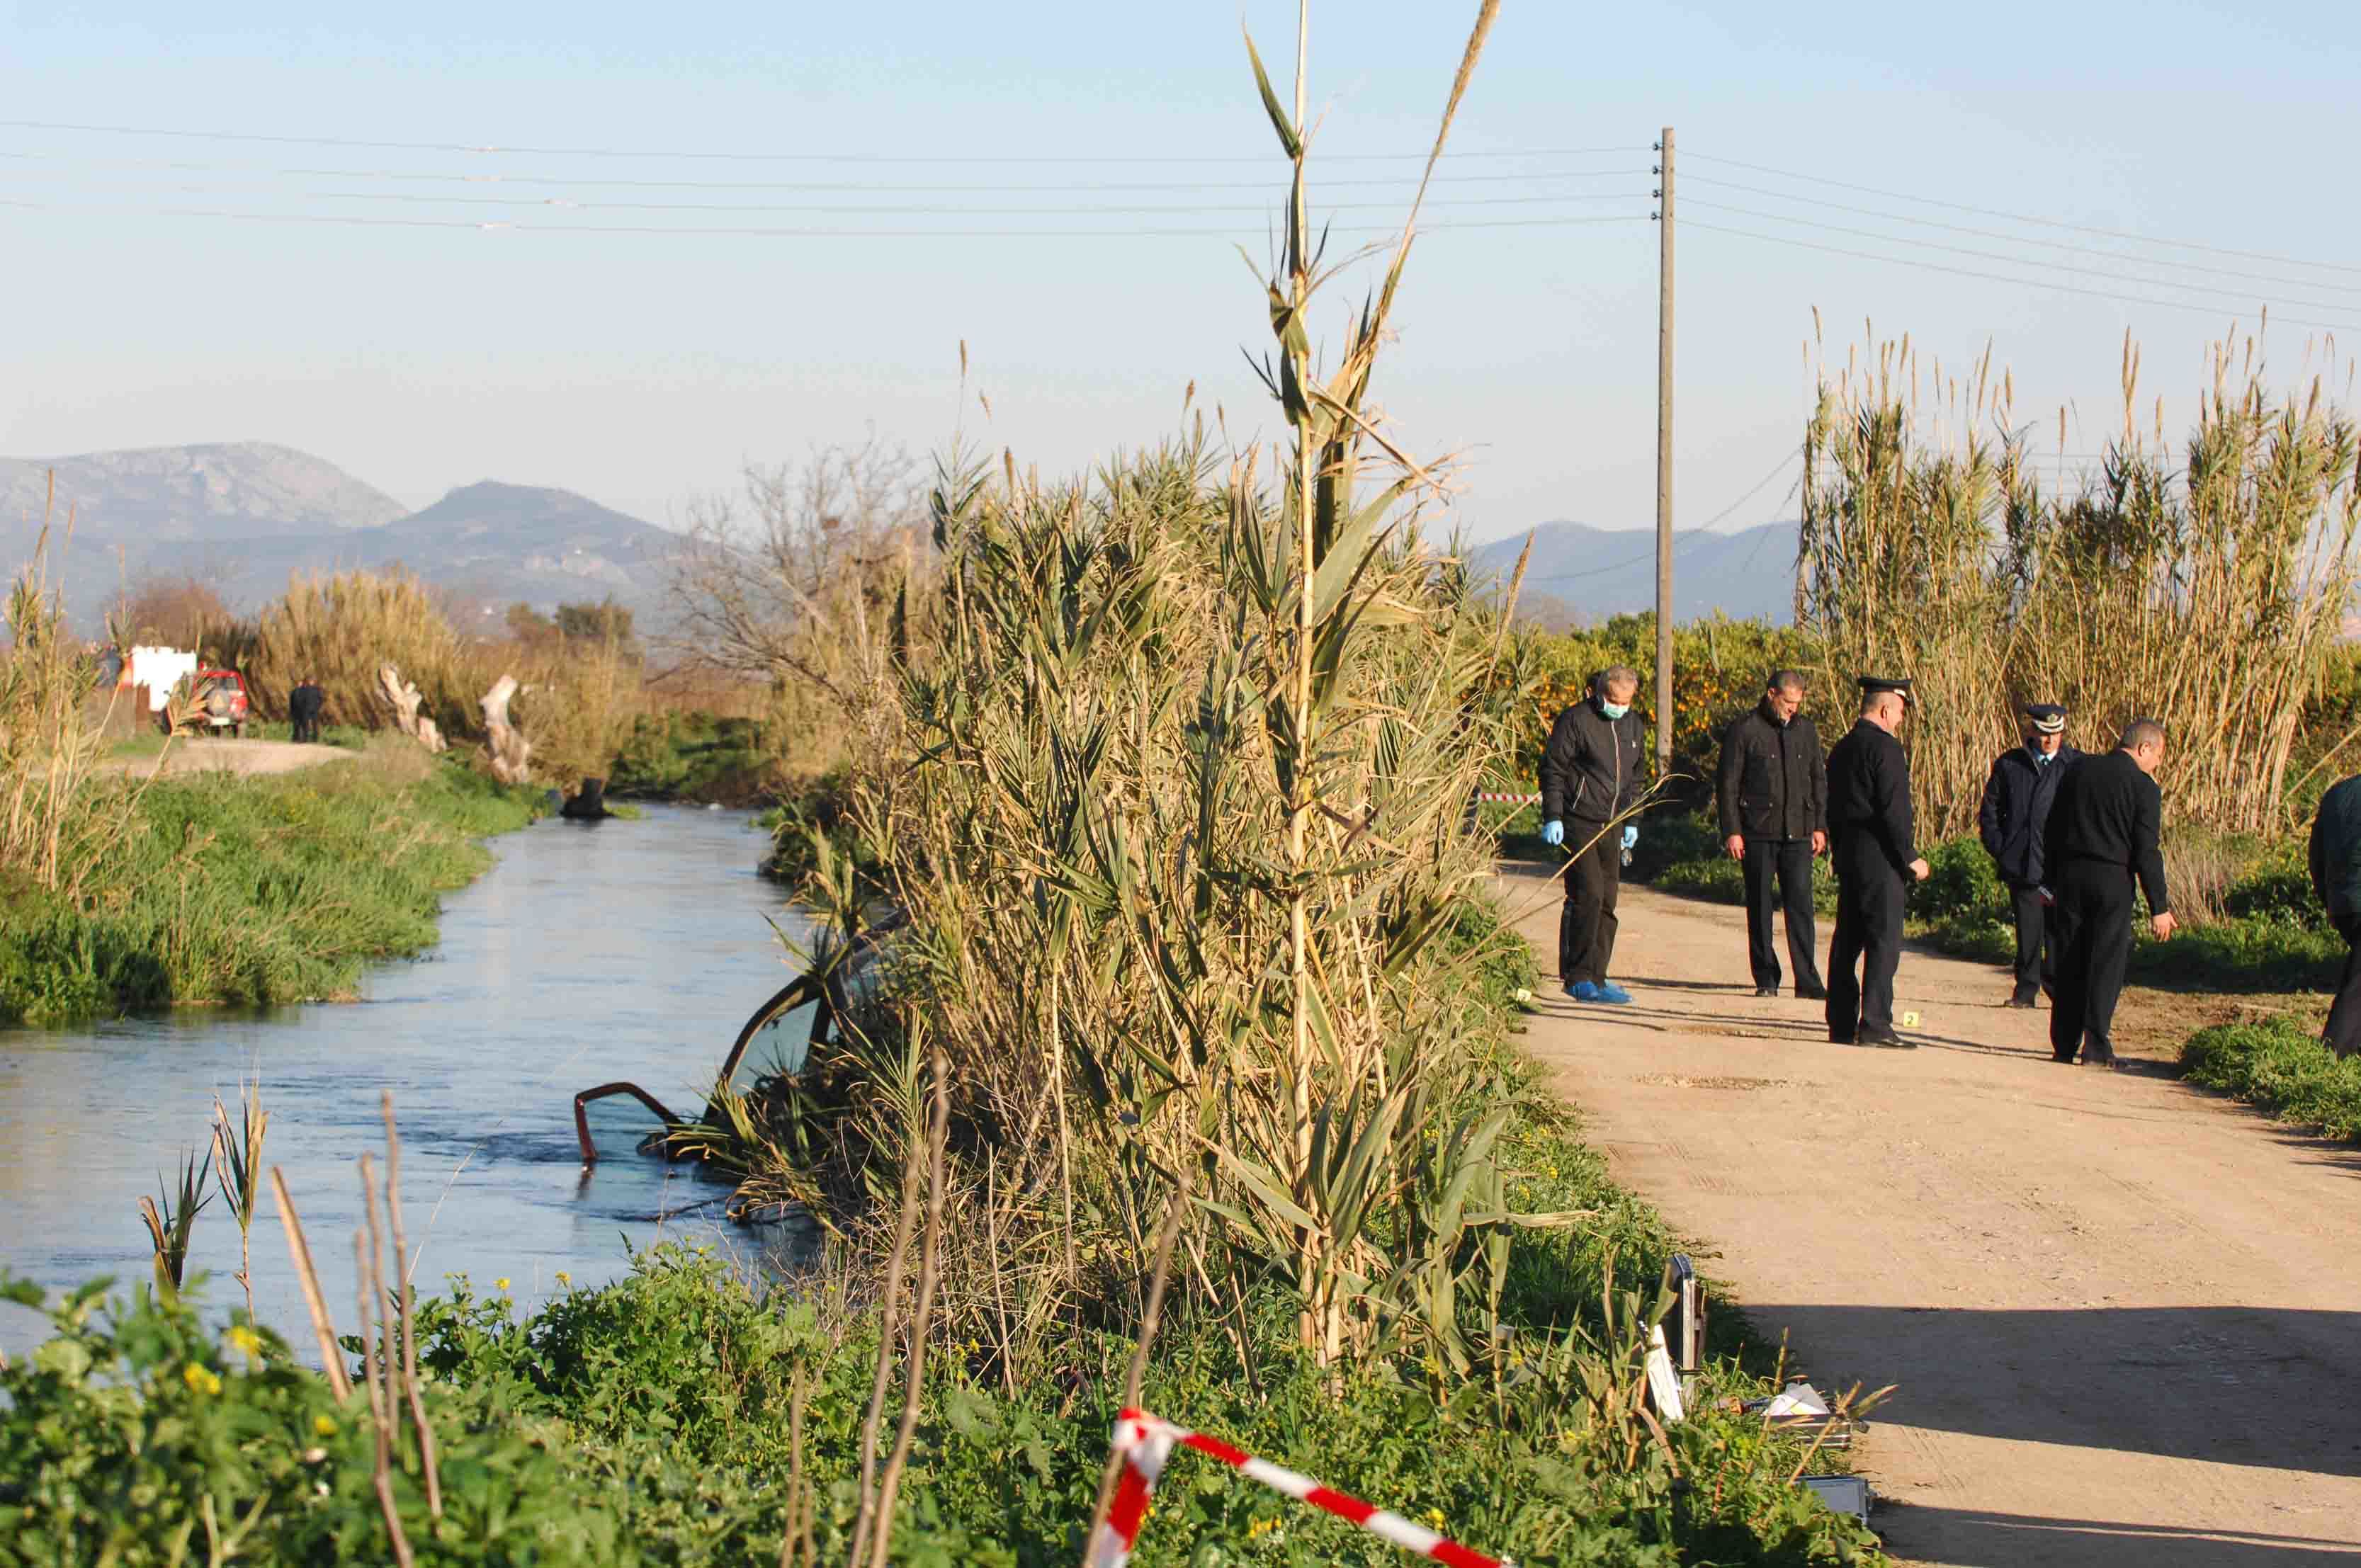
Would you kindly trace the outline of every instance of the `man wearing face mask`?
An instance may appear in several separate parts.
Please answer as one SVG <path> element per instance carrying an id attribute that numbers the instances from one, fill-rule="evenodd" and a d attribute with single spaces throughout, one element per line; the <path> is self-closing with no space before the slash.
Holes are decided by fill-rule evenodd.
<path id="1" fill-rule="evenodd" d="M 1618 926 L 1616 912 L 1621 854 L 1637 842 L 1636 826 L 1609 826 L 1631 810 L 1640 794 L 1643 743 L 1641 720 L 1631 708 L 1640 678 L 1631 668 L 1618 665 L 1593 677 L 1588 696 L 1556 716 L 1540 769 L 1543 841 L 1570 850 L 1560 928 L 1560 971 L 1568 994 L 1581 1002 L 1628 1003 L 1631 995 L 1607 978 Z"/>
<path id="2" fill-rule="evenodd" d="M 1896 735 L 1906 715 L 1912 687 L 1910 679 L 1861 676 L 1860 720 L 1828 754 L 1828 770 L 1831 858 L 1839 886 L 1839 905 L 1827 981 L 1826 1017 L 1831 1042 L 1887 1048 L 1916 1048 L 1894 1031 L 1894 988 L 1903 936 L 1905 879 L 1923 881 L 1931 873 L 1927 861 L 1917 854 L 1907 758 Z"/>
<path id="3" fill-rule="evenodd" d="M 2056 989 L 2056 942 L 2050 933 L 2044 897 L 2046 827 L 2061 779 L 2083 754 L 2065 743 L 2066 708 L 2043 702 L 2023 708 L 2026 725 L 2024 745 L 2002 754 L 1994 763 L 1982 800 L 1979 817 L 1980 837 L 2011 897 L 2016 937 L 2014 991 L 2006 1005 L 2021 1009 L 2033 1009 L 2039 994 Z"/>

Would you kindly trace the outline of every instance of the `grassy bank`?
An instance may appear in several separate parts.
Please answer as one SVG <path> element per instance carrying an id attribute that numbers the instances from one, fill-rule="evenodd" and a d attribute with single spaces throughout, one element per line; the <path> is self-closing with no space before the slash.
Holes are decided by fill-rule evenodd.
<path id="1" fill-rule="evenodd" d="M 0 1021 L 49 1023 L 95 1014 L 201 1003 L 265 1003 L 351 995 L 366 962 L 416 953 L 434 943 L 439 896 L 473 880 L 489 862 L 478 839 L 525 825 L 540 809 L 532 792 L 505 790 L 460 764 L 434 762 L 407 742 L 386 738 L 336 766 L 269 777 L 170 776 L 141 784 L 117 780 L 91 787 L 122 795 L 120 817 L 102 800 L 96 809 L 123 824 L 71 896 L 22 883 L 0 888 Z"/>
<path id="2" fill-rule="evenodd" d="M 2282 1120 L 2337 1139 L 2361 1140 L 2361 1058 L 2338 1059 L 2323 1046 L 2316 1028 L 2294 1018 L 2274 1017 L 2200 1029 L 2183 1047 L 2180 1061 L 2190 1081 L 2233 1094 Z"/>

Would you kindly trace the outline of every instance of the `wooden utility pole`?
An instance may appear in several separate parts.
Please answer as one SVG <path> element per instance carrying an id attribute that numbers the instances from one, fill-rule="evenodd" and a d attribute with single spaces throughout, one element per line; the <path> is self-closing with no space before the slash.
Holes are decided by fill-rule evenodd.
<path id="1" fill-rule="evenodd" d="M 1666 126 L 1659 145 L 1660 303 L 1656 510 L 1656 751 L 1659 778 L 1670 772 L 1674 725 L 1673 628 L 1674 620 L 1673 548 L 1673 455 L 1675 217 L 1675 132 Z"/>

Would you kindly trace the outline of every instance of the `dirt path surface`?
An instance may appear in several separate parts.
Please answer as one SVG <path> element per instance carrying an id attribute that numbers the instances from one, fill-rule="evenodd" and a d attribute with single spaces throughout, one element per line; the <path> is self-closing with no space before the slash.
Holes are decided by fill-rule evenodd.
<path id="1" fill-rule="evenodd" d="M 1921 1014 L 1915 1052 L 1832 1046 L 1817 1003 L 1753 997 L 1741 912 L 1626 888 L 1615 972 L 1636 998 L 1628 1007 L 1576 1004 L 1550 983 L 1524 1042 L 1576 1106 L 1621 1180 L 1654 1201 L 1768 1336 L 1786 1332 L 1806 1372 L 1822 1386 L 1900 1384 L 1856 1455 L 1883 1500 L 1873 1522 L 1900 1559 L 1930 1564 L 2261 1568 L 2361 1555 L 2361 1150 L 2300 1137 L 2140 1062 L 2125 1073 L 2057 1066 L 2048 1058 L 2047 1014 L 2005 1010 L 2006 981 L 1990 968 L 1913 950 L 1902 961 L 1896 1010 Z M 1554 883 L 1510 872 L 1499 888 L 1552 975 L 1558 903 Z"/>
<path id="2" fill-rule="evenodd" d="M 160 753 L 128 758 L 113 764 L 128 776 L 146 779 L 160 772 L 172 776 L 200 773 L 225 773 L 243 776 L 288 773 L 351 757 L 354 752 L 319 743 L 305 744 L 255 739 L 195 739 L 183 737 L 173 740 Z"/>

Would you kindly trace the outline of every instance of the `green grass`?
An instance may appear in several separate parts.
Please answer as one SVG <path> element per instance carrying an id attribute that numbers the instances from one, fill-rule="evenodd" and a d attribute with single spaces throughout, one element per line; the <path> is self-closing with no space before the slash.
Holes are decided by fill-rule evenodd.
<path id="1" fill-rule="evenodd" d="M 773 792 L 774 740 L 761 720 L 697 712 L 664 712 L 640 715 L 609 769 L 608 795 L 657 800 L 745 806 L 769 799 Z"/>
<path id="2" fill-rule="evenodd" d="M 130 831 L 104 859 L 81 900 L 71 904 L 28 887 L 0 887 L 0 1022 L 55 1023 L 87 1015 L 200 1003 L 270 1003 L 351 995 L 367 962 L 418 953 L 434 942 L 440 895 L 471 882 L 489 862 L 479 838 L 523 826 L 540 808 L 531 792 L 505 790 L 467 768 L 390 745 L 342 767 L 265 777 L 168 776 L 145 785 Z"/>
<path id="3" fill-rule="evenodd" d="M 2182 1047 L 2181 1061 L 2188 1080 L 2230 1093 L 2283 1120 L 2342 1140 L 2361 1139 L 2361 1058 L 2337 1059 L 2316 1034 L 2290 1019 L 2278 1018 L 2215 1026 L 2196 1032 Z"/>

